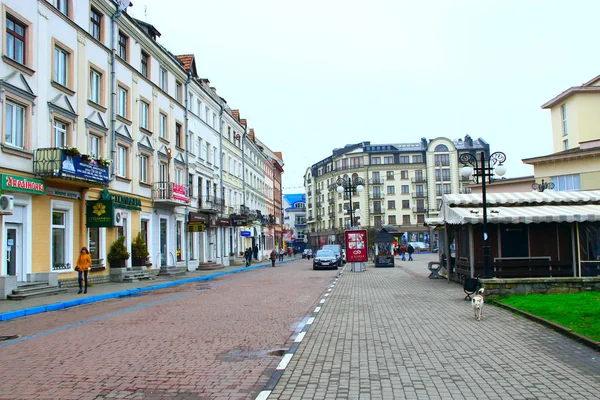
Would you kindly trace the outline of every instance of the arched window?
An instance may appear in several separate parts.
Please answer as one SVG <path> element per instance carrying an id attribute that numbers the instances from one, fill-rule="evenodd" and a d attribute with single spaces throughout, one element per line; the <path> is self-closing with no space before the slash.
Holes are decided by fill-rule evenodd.
<path id="1" fill-rule="evenodd" d="M 447 152 L 449 151 L 446 145 L 441 144 L 436 146 L 434 151 L 437 152 Z"/>

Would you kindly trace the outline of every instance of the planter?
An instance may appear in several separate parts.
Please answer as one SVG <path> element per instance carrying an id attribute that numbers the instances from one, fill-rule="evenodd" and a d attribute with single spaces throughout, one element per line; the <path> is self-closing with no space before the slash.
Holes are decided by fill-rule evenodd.
<path id="1" fill-rule="evenodd" d="M 144 258 L 132 258 L 132 266 L 135 268 L 139 267 L 141 268 L 146 266 L 146 259 Z"/>
<path id="2" fill-rule="evenodd" d="M 111 269 L 116 268 L 124 268 L 126 267 L 125 260 L 119 260 L 121 261 L 116 261 L 110 262 L 110 267 Z"/>

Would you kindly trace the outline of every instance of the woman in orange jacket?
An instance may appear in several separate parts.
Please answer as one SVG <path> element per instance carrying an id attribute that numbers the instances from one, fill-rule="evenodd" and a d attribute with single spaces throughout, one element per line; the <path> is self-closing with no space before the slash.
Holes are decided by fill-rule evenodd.
<path id="1" fill-rule="evenodd" d="M 77 262 L 75 269 L 78 271 L 78 277 L 79 289 L 78 294 L 82 293 L 82 274 L 85 282 L 85 289 L 83 293 L 87 293 L 88 283 L 88 272 L 91 265 L 91 257 L 87 247 L 83 246 L 81 250 Z"/>

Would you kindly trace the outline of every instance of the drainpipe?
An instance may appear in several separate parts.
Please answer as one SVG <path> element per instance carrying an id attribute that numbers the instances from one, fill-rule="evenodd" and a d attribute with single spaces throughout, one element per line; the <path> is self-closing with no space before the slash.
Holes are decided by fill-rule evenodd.
<path id="1" fill-rule="evenodd" d="M 110 137 L 109 135 L 111 152 L 110 179 L 114 181 L 115 171 L 116 149 L 116 139 L 115 130 L 117 118 L 116 119 L 117 111 L 117 99 L 116 66 L 116 48 L 118 32 L 117 20 L 122 14 L 123 10 L 117 7 L 117 11 L 111 19 L 111 32 L 112 36 L 111 41 L 111 79 L 110 83 L 111 97 L 111 116 Z"/>
<path id="2" fill-rule="evenodd" d="M 184 179 L 188 179 L 189 184 L 189 145 L 190 147 L 189 138 L 189 131 L 188 127 L 189 123 L 189 105 L 188 96 L 189 84 L 192 80 L 192 76 L 190 71 L 188 71 L 188 78 L 184 84 L 185 108 L 184 125 L 186 145 L 185 160 L 185 166 L 186 176 L 184 176 Z M 187 271 L 189 267 L 189 241 L 187 236 L 185 246 L 186 247 L 185 258 L 185 266 Z M 188 208 L 189 200 L 185 207 L 185 217 L 187 223 Z M 186 232 L 188 236 L 191 233 Z"/>
<path id="3" fill-rule="evenodd" d="M 220 216 L 223 217 L 223 213 L 225 200 L 225 196 L 223 188 L 223 139 L 223 117 L 224 107 L 222 103 L 220 103 L 219 122 L 219 146 L 220 170 L 219 189 L 221 197 L 221 208 Z M 224 266 L 225 248 L 225 227 L 217 225 L 219 230 L 221 231 L 221 261 Z"/>

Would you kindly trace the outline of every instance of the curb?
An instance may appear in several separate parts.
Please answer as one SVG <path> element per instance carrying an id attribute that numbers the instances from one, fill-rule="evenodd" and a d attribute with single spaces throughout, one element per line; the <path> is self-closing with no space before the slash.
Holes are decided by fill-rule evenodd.
<path id="1" fill-rule="evenodd" d="M 296 337 L 293 343 L 287 351 L 264 387 L 254 400 L 264 400 L 268 399 L 271 393 L 276 386 L 293 356 L 303 340 L 318 314 L 321 310 L 341 276 L 345 270 L 346 266 L 344 266 L 338 273 L 331 283 L 327 287 L 316 307 L 313 311 L 307 314 L 308 320 L 300 333 Z"/>
<path id="2" fill-rule="evenodd" d="M 575 332 L 568 328 L 548 320 L 510 306 L 495 300 L 491 300 L 492 303 L 502 308 L 506 309 L 547 327 L 553 330 L 589 347 L 598 352 L 600 352 L 600 342 L 591 339 Z"/>
<path id="3" fill-rule="evenodd" d="M 72 307 L 106 300 L 115 298 L 128 297 L 143 292 L 162 289 L 193 282 L 210 280 L 219 277 L 266 267 L 270 267 L 271 263 L 266 263 L 227 271 L 219 272 L 203 276 L 162 283 L 157 285 L 130 289 L 72 300 L 56 303 L 28 308 L 2 313 L 0 313 L 0 322 L 6 321 L 31 315 L 47 312 L 59 310 Z M 279 263 L 288 263 L 296 259 L 286 260 Z"/>

